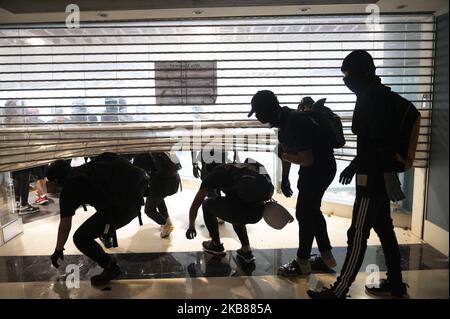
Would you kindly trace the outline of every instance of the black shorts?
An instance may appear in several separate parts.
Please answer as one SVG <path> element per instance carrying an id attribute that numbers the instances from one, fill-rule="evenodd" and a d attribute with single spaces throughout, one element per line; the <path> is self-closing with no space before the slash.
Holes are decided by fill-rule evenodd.
<path id="1" fill-rule="evenodd" d="M 43 166 L 34 167 L 31 171 L 31 173 L 33 177 L 34 180 L 40 180 L 44 179 L 46 175 L 46 171 L 47 165 L 43 165 Z"/>

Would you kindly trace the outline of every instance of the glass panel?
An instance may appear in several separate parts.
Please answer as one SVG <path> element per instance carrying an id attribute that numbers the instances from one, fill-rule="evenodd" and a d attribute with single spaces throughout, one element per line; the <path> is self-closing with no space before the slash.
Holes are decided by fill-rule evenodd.
<path id="1" fill-rule="evenodd" d="M 184 134 L 192 134 L 194 122 L 200 121 L 236 132 L 241 128 L 258 132 L 268 131 L 276 141 L 275 132 L 262 127 L 256 120 L 247 118 L 251 97 L 257 90 L 270 89 L 278 95 L 280 104 L 295 108 L 302 97 L 309 95 L 314 99 L 327 98 L 327 105 L 342 116 L 349 142 L 344 149 L 335 151 L 340 159 L 350 160 L 355 152 L 354 138 L 349 129 L 355 97 L 343 84 L 340 68 L 343 58 L 354 49 L 366 49 L 373 55 L 379 76 L 383 82 L 421 108 L 431 108 L 434 25 L 434 17 L 426 14 L 381 16 L 380 24 L 374 31 L 365 24 L 367 16 L 329 16 L 245 18 L 231 19 L 84 23 L 82 29 L 67 29 L 61 24 L 37 24 L 20 26 L 0 25 L 0 141 L 17 146 L 14 151 L 5 147 L 0 150 L 0 171 L 15 169 L 48 161 L 56 157 L 82 156 L 106 149 L 115 150 L 170 149 L 174 133 L 186 130 Z M 162 82 L 178 83 L 177 94 L 193 95 L 197 92 L 214 92 L 218 95 L 206 105 L 195 104 L 195 99 L 178 99 L 185 102 L 175 105 L 158 105 L 157 99 L 160 76 L 155 70 L 159 61 L 181 62 L 214 61 L 215 81 L 200 81 L 189 77 L 201 77 L 201 73 L 180 72 L 180 78 Z M 336 198 L 351 198 L 352 187 L 339 185 L 335 179 L 327 195 Z M 255 156 L 273 172 L 274 154 L 257 152 Z M 338 161 L 338 172 L 345 167 L 346 161 Z M 295 187 L 297 171 L 292 169 L 292 182 Z M 188 88 L 185 83 L 193 83 L 202 87 Z M 244 136 L 247 132 L 241 132 L 236 136 Z"/>
<path id="2" fill-rule="evenodd" d="M 16 213 L 15 208 L 15 202 L 13 185 L 12 180 L 10 176 L 10 173 L 6 172 L 0 173 L 0 227 L 4 226 L 18 219 L 17 211 Z"/>

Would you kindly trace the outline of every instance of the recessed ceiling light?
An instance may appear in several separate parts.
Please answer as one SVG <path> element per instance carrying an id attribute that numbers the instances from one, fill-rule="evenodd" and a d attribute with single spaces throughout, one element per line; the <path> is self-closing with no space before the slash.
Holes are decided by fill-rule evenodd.
<path id="1" fill-rule="evenodd" d="M 399 9 L 403 9 L 407 7 L 407 5 L 400 5 L 395 8 Z"/>
<path id="2" fill-rule="evenodd" d="M 107 18 L 108 16 L 108 14 L 104 13 L 98 13 L 97 15 L 102 18 Z"/>
<path id="3" fill-rule="evenodd" d="M 193 14 L 198 15 L 203 14 L 203 11 L 201 10 L 196 10 L 192 12 Z"/>
<path id="4" fill-rule="evenodd" d="M 43 39 L 39 38 L 31 38 L 27 39 L 28 43 L 32 45 L 45 45 L 46 43 Z"/>

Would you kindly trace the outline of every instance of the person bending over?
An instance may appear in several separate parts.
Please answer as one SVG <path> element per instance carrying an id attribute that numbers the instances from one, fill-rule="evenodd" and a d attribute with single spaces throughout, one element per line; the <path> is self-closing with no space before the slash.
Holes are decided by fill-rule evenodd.
<path id="1" fill-rule="evenodd" d="M 105 285 L 111 280 L 115 279 L 121 274 L 121 270 L 114 259 L 102 249 L 95 239 L 108 235 L 131 222 L 140 212 L 140 208 L 143 201 L 143 195 L 148 186 L 148 175 L 141 169 L 134 166 L 127 160 L 113 153 L 104 153 L 89 163 L 73 168 L 65 160 L 58 160 L 51 164 L 47 171 L 47 179 L 58 184 L 62 187 L 60 198 L 60 220 L 55 251 L 51 257 L 52 264 L 58 269 L 58 260 L 64 257 L 63 253 L 72 225 L 72 218 L 75 214 L 78 207 L 85 204 L 89 204 L 95 208 L 96 212 L 81 225 L 75 232 L 73 238 L 76 247 L 85 255 L 97 263 L 104 270 L 101 274 L 91 277 L 91 285 Z M 113 188 L 117 181 L 124 187 Z"/>

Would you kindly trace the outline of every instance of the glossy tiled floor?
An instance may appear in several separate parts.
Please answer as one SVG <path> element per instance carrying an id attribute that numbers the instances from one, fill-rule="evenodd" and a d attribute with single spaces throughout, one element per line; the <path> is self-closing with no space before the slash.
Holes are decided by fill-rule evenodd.
<path id="1" fill-rule="evenodd" d="M 83 298 L 95 299 L 100 298 L 132 298 L 147 299 L 151 298 L 172 299 L 192 299 L 196 298 L 205 299 L 227 299 L 231 298 L 262 299 L 307 299 L 306 291 L 316 283 L 326 286 L 334 281 L 334 276 L 321 274 L 303 278 L 286 279 L 273 276 L 224 277 L 200 278 L 177 278 L 155 279 L 123 280 L 116 281 L 109 287 L 101 289 L 93 288 L 88 281 L 81 281 L 78 288 L 68 288 L 64 281 L 7 283 L 0 283 L 0 298 L 68 298 L 72 299 Z M 404 279 L 409 285 L 408 293 L 410 298 L 418 298 L 423 299 L 448 298 L 448 271 L 436 270 L 423 270 L 421 271 L 404 271 Z M 372 297 L 366 294 L 363 288 L 366 277 L 365 273 L 360 273 L 350 291 L 348 297 L 354 299 L 367 299 Z"/>
<path id="2" fill-rule="evenodd" d="M 176 229 L 168 239 L 160 239 L 158 226 L 144 215 L 144 226 L 139 227 L 137 220 L 118 231 L 119 247 L 107 250 L 115 256 L 124 271 L 122 278 L 103 289 L 91 288 L 88 278 L 101 270 L 80 254 L 70 238 L 66 246 L 65 264 L 77 265 L 80 272 L 80 288 L 67 288 L 64 274 L 50 266 L 49 256 L 54 250 L 59 217 L 56 212 L 58 202 L 56 198 L 38 214 L 24 217 L 24 233 L 0 248 L 0 298 L 307 298 L 306 291 L 311 286 L 332 284 L 337 274 L 314 274 L 308 277 L 287 279 L 276 276 L 277 267 L 293 258 L 298 243 L 297 224 L 292 223 L 280 231 L 272 229 L 262 221 L 249 227 L 249 235 L 257 260 L 254 268 L 243 265 L 236 259 L 235 250 L 240 246 L 230 224 L 220 226 L 221 237 L 228 252 L 223 259 L 212 258 L 201 251 L 201 242 L 209 237 L 200 213 L 197 222 L 198 237 L 190 241 L 185 238 L 188 209 L 195 192 L 186 190 L 169 198 L 167 204 Z M 409 294 L 411 298 L 448 298 L 448 259 L 428 245 L 423 243 L 403 229 L 396 229 L 401 248 L 405 281 L 410 285 Z M 365 271 L 367 265 L 376 264 L 384 272 L 384 261 L 378 239 L 373 232 L 363 267 L 349 294 L 353 298 L 370 298 L 364 292 L 364 284 L 368 275 Z M 346 231 L 350 223 L 348 219 L 332 216 L 327 219 L 330 236 L 338 264 L 338 272 L 345 256 L 346 244 Z M 90 207 L 87 213 L 80 209 L 75 217 L 73 230 L 94 212 Z"/>

